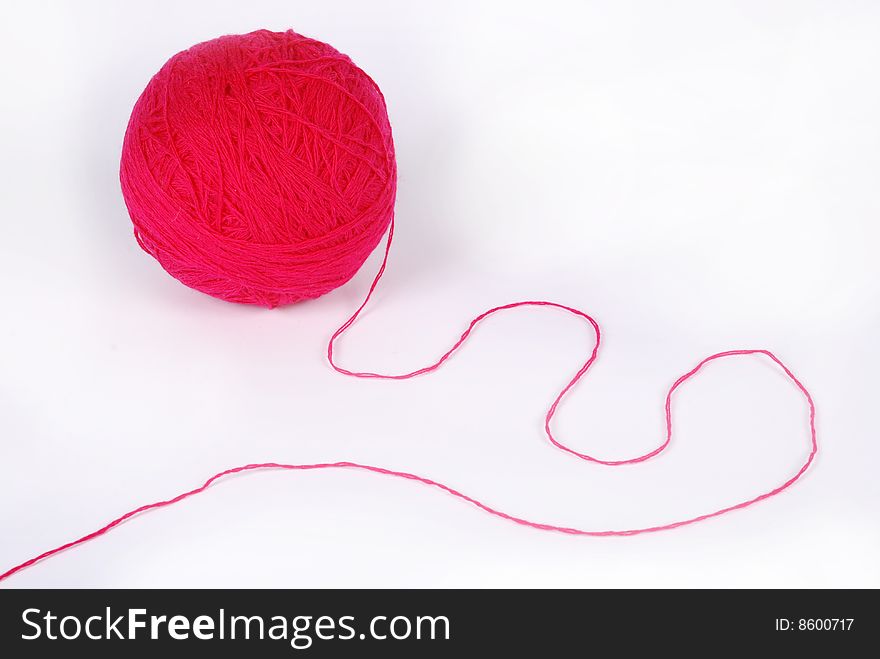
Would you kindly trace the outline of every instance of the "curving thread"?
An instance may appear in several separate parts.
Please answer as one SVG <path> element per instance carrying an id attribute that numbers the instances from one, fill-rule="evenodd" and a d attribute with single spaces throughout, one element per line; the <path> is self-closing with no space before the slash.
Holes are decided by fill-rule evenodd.
<path id="1" fill-rule="evenodd" d="M 350 377 L 404 380 L 437 370 L 464 344 L 476 326 L 491 315 L 523 306 L 556 308 L 587 322 L 596 335 L 591 352 L 552 402 L 545 416 L 544 432 L 551 445 L 577 458 L 609 467 L 643 462 L 661 453 L 673 439 L 672 402 L 676 391 L 712 361 L 731 357 L 762 356 L 779 368 L 804 397 L 809 425 L 809 452 L 803 463 L 776 487 L 725 507 L 685 519 L 639 528 L 595 530 L 549 524 L 513 515 L 428 477 L 350 461 L 306 464 L 253 463 L 215 473 L 202 484 L 171 498 L 137 507 L 88 534 L 44 552 L 0 574 L 0 581 L 45 559 L 99 537 L 141 513 L 170 505 L 201 493 L 228 475 L 261 470 L 361 470 L 416 482 L 436 488 L 497 517 L 535 529 L 587 536 L 629 536 L 678 528 L 742 509 L 782 493 L 804 475 L 817 455 L 816 408 L 809 390 L 777 356 L 765 349 L 738 349 L 711 354 L 672 382 L 665 399 L 666 435 L 655 449 L 630 459 L 604 460 L 573 449 L 554 436 L 551 421 L 564 398 L 596 362 L 601 344 L 601 328 L 591 316 L 574 307 L 542 300 L 521 301 L 494 307 L 475 317 L 449 349 L 430 365 L 402 374 L 351 371 L 340 366 L 334 358 L 334 345 L 358 319 L 386 270 L 394 233 L 393 206 L 396 176 L 390 130 L 381 93 L 369 77 L 331 47 L 295 34 L 262 32 L 217 39 L 175 56 L 154 78 L 137 103 L 126 135 L 121 172 L 123 189 L 139 243 L 171 274 L 189 286 L 223 299 L 271 307 L 323 294 L 351 278 L 388 228 L 383 259 L 362 303 L 330 337 L 326 354 L 333 369 Z M 168 93 L 177 85 L 202 112 L 215 112 L 226 104 L 257 153 L 278 156 L 287 149 L 311 147 L 298 163 L 259 163 L 229 131 L 232 124 L 207 126 L 192 107 L 169 105 Z M 315 206 L 298 207 L 314 189 L 297 180 L 306 161 L 320 172 L 318 194 L 334 193 Z M 314 122 L 299 104 L 304 98 L 344 104 L 321 109 L 324 124 Z M 282 80 L 318 80 L 334 90 L 311 96 L 296 83 L 288 90 Z M 193 87 L 193 76 L 204 84 L 240 90 L 235 102 Z M 192 153 L 194 143 L 217 154 L 236 154 L 235 165 L 208 163 L 205 155 Z M 208 193 L 192 175 L 206 176 L 216 187 Z M 292 121 L 304 129 L 291 138 L 282 126 Z M 354 104 L 356 119 L 342 117 L 341 106 Z M 256 80 L 252 98 L 240 96 L 241 90 Z M 285 112 L 265 108 L 268 99 L 285 106 Z M 186 116 L 189 122 L 170 119 L 172 108 Z M 199 133 L 185 138 L 178 132 L 185 129 Z M 315 224 L 310 223 L 309 209 L 315 209 Z M 224 136 L 229 140 L 221 145 L 211 142 Z M 379 113 L 369 122 L 362 114 Z M 319 74 L 308 72 L 309 66 L 318 66 Z M 253 122 L 266 120 L 263 130 Z M 258 214 L 263 202 L 267 215 Z"/>

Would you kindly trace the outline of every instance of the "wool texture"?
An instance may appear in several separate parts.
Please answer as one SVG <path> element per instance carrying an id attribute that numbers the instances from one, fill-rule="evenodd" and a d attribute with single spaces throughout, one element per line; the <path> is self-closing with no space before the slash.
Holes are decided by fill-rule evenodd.
<path id="1" fill-rule="evenodd" d="M 170 274 L 188 286 L 224 300 L 274 307 L 322 295 L 349 281 L 381 239 L 392 217 L 396 188 L 396 170 L 392 134 L 383 97 L 377 85 L 346 56 L 327 44 L 291 32 L 260 31 L 247 34 L 224 36 L 177 53 L 152 78 L 135 105 L 124 138 L 120 171 L 122 190 L 138 242 Z"/>

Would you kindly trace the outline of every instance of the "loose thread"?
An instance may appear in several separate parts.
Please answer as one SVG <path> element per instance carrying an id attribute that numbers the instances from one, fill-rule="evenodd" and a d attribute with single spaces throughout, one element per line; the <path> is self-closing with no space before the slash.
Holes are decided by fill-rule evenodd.
<path id="1" fill-rule="evenodd" d="M 657 448 L 637 457 L 620 460 L 603 460 L 575 450 L 556 439 L 551 430 L 551 422 L 561 401 L 588 371 L 597 358 L 601 340 L 600 326 L 591 316 L 575 308 L 548 301 L 520 301 L 492 308 L 474 318 L 452 347 L 431 365 L 404 374 L 386 374 L 351 371 L 339 366 L 334 359 L 334 344 L 355 322 L 368 303 L 386 269 L 394 232 L 393 218 L 390 224 L 382 262 L 361 305 L 332 335 L 328 343 L 327 356 L 331 365 L 338 373 L 353 377 L 404 380 L 435 371 L 459 349 L 479 323 L 495 313 L 523 306 L 551 307 L 565 311 L 588 322 L 595 332 L 596 339 L 589 357 L 555 398 L 546 415 L 544 427 L 547 438 L 557 448 L 583 460 L 607 466 L 618 466 L 642 462 L 660 454 L 669 444 L 673 436 L 672 397 L 680 386 L 698 374 L 708 363 L 722 358 L 755 355 L 761 355 L 770 359 L 802 393 L 808 405 L 811 449 L 807 458 L 794 475 L 780 485 L 755 497 L 714 511 L 671 523 L 623 530 L 588 530 L 533 521 L 504 512 L 438 481 L 412 473 L 388 469 L 378 466 L 346 461 L 308 464 L 256 463 L 231 468 L 214 474 L 200 486 L 169 499 L 141 506 L 120 516 L 93 532 L 42 553 L 0 574 L 0 581 L 52 556 L 104 535 L 119 525 L 142 513 L 174 504 L 205 491 L 218 481 L 229 475 L 260 470 L 283 470 L 302 471 L 328 469 L 354 469 L 418 482 L 441 490 L 495 516 L 530 528 L 573 535 L 598 537 L 629 536 L 674 529 L 699 522 L 747 507 L 777 495 L 798 481 L 812 463 L 818 451 L 818 446 L 815 422 L 816 410 L 813 398 L 805 386 L 784 363 L 769 350 L 761 349 L 731 350 L 712 354 L 675 380 L 669 389 L 665 401 L 666 436 Z"/>

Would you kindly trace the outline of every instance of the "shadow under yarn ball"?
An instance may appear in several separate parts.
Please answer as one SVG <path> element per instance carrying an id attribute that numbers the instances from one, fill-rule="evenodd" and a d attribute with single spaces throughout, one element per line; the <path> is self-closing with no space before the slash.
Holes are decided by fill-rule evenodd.
<path id="1" fill-rule="evenodd" d="M 384 99 L 376 83 L 347 57 L 328 45 L 292 32 L 260 31 L 242 35 L 230 35 L 201 43 L 172 57 L 150 81 L 133 108 L 123 144 L 120 175 L 122 189 L 138 242 L 170 274 L 188 286 L 224 300 L 272 307 L 321 296 L 351 279 L 378 243 L 392 219 L 396 187 L 396 170 L 392 137 Z"/>

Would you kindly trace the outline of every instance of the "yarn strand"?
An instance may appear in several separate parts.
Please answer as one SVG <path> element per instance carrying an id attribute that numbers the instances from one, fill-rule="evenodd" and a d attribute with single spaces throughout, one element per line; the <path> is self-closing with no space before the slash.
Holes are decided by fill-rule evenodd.
<path id="1" fill-rule="evenodd" d="M 640 456 L 621 460 L 604 460 L 576 451 L 555 438 L 551 429 L 551 422 L 562 400 L 589 370 L 597 358 L 601 340 L 600 326 L 592 317 L 576 308 L 549 301 L 533 300 L 510 303 L 489 309 L 473 319 L 455 343 L 433 364 L 404 374 L 386 374 L 350 371 L 338 365 L 334 358 L 334 344 L 355 322 L 370 300 L 387 267 L 394 231 L 394 222 L 392 218 L 388 232 L 382 262 L 363 301 L 357 309 L 332 335 L 328 343 L 327 356 L 332 367 L 341 374 L 353 377 L 404 380 L 435 371 L 458 350 L 481 321 L 496 313 L 523 306 L 551 307 L 565 311 L 586 321 L 595 331 L 595 342 L 588 358 L 555 398 L 546 415 L 544 428 L 548 440 L 557 448 L 583 460 L 607 466 L 618 466 L 646 461 L 660 453 L 670 444 L 673 434 L 672 403 L 673 395 L 684 383 L 693 378 L 709 363 L 724 358 L 759 355 L 768 358 L 780 369 L 802 394 L 807 404 L 809 415 L 810 453 L 798 470 L 780 485 L 759 495 L 714 511 L 677 521 L 651 526 L 620 530 L 593 530 L 562 526 L 529 520 L 505 512 L 433 479 L 407 472 L 393 470 L 378 466 L 347 461 L 307 464 L 290 464 L 273 462 L 248 464 L 231 468 L 214 474 L 201 485 L 172 498 L 140 506 L 116 518 L 93 532 L 44 552 L 0 574 L 0 582 L 39 562 L 101 536 L 137 515 L 174 504 L 201 493 L 226 477 L 237 473 L 271 470 L 305 471 L 331 469 L 359 470 L 417 482 L 440 490 L 497 517 L 533 529 L 591 537 L 631 536 L 669 530 L 689 525 L 748 507 L 777 495 L 790 487 L 801 478 L 811 465 L 818 451 L 815 404 L 807 388 L 775 354 L 765 349 L 738 349 L 715 353 L 703 359 L 691 369 L 676 379 L 669 389 L 665 401 L 666 432 L 664 441 L 656 448 Z"/>

